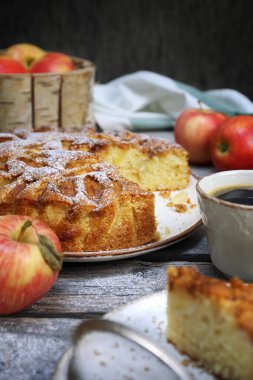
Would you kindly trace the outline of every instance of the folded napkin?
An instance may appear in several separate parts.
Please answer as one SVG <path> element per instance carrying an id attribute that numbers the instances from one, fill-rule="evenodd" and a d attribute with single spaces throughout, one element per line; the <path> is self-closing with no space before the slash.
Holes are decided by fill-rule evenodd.
<path id="1" fill-rule="evenodd" d="M 132 74 L 125 75 L 106 84 L 95 84 L 93 95 L 93 105 L 95 120 L 102 129 L 128 129 L 139 130 L 165 128 L 173 126 L 178 115 L 185 109 L 191 107 L 195 108 L 199 106 L 198 102 L 201 101 L 203 108 L 212 108 L 218 111 L 226 113 L 230 115 L 237 113 L 253 113 L 253 104 L 247 97 L 235 90 L 229 89 L 202 91 L 190 86 L 153 72 L 144 71 L 140 71 Z"/>

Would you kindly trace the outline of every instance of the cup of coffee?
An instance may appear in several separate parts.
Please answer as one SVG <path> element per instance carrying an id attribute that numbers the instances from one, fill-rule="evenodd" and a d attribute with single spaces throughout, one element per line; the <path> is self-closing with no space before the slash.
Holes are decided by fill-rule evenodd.
<path id="1" fill-rule="evenodd" d="M 199 180 L 197 184 L 197 190 L 198 202 L 203 222 L 206 229 L 211 259 L 214 265 L 227 276 L 236 276 L 245 281 L 253 282 L 253 170 L 234 170 L 216 173 L 205 177 Z"/>

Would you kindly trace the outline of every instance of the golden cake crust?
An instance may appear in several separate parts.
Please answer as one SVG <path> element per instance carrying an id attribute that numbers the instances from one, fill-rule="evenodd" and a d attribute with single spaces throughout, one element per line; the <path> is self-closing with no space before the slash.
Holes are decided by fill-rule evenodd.
<path id="1" fill-rule="evenodd" d="M 6 144 L 0 152 L 0 214 L 16 214 L 29 215 L 48 223 L 57 233 L 63 245 L 63 250 L 74 251 L 91 251 L 126 248 L 140 245 L 156 240 L 156 224 L 154 214 L 154 195 L 143 190 L 137 185 L 129 181 L 120 175 L 115 167 L 103 162 L 100 156 L 86 152 L 77 151 L 43 150 L 34 151 L 27 147 L 20 150 L 14 149 L 12 145 L 8 148 Z"/>
<path id="2" fill-rule="evenodd" d="M 239 327 L 240 327 L 247 332 L 253 341 L 253 284 L 248 284 L 241 281 L 237 278 L 232 278 L 229 282 L 218 279 L 210 278 L 200 273 L 196 267 L 174 267 L 172 266 L 168 268 L 168 277 L 169 291 L 180 290 L 187 292 L 192 296 L 203 295 L 212 300 L 220 309 L 224 309 L 233 315 Z"/>
<path id="3" fill-rule="evenodd" d="M 95 131 L 89 128 L 85 133 L 77 133 L 59 132 L 53 131 L 49 133 L 41 132 L 32 132 L 20 129 L 13 133 L 13 140 L 25 140 L 29 143 L 50 143 L 50 141 L 61 141 L 63 145 L 67 144 L 69 148 L 75 150 L 74 147 L 84 148 L 86 146 L 93 151 L 99 152 L 100 151 L 111 145 L 118 146 L 124 149 L 129 149 L 129 147 L 134 147 L 147 154 L 151 157 L 157 155 L 169 152 L 175 152 L 186 157 L 188 160 L 188 153 L 179 144 L 170 142 L 161 138 L 154 138 L 147 135 L 133 133 L 129 131 L 109 131 L 101 133 Z M 6 141 L 11 139 L 11 134 L 6 134 Z"/>
<path id="4" fill-rule="evenodd" d="M 31 132 L 23 130 L 17 130 L 13 135 L 13 139 L 9 143 L 15 149 L 22 148 L 40 150 L 77 150 L 94 153 L 97 153 L 107 162 L 118 167 L 120 173 L 130 180 L 138 184 L 143 188 L 150 191 L 171 190 L 179 190 L 188 186 L 190 177 L 190 171 L 188 163 L 188 153 L 179 145 L 168 141 L 164 139 L 154 138 L 144 135 L 139 135 L 128 131 L 99 133 L 89 129 L 84 133 L 77 133 L 57 132 L 53 131 L 49 133 L 41 132 Z M 5 144 L 0 144 L 0 149 L 4 149 Z M 10 140 L 10 136 L 6 136 L 6 141 Z"/>
<path id="5" fill-rule="evenodd" d="M 118 145 L 127 149 L 131 146 L 136 147 L 146 154 L 150 157 L 161 154 L 171 152 L 176 152 L 184 155 L 188 158 L 188 154 L 179 144 L 173 143 L 161 138 L 153 138 L 147 135 L 142 135 L 134 133 L 127 131 L 109 131 L 106 133 L 97 133 L 91 130 L 89 133 L 90 136 L 95 138 L 106 142 L 106 144 L 114 144 Z"/>

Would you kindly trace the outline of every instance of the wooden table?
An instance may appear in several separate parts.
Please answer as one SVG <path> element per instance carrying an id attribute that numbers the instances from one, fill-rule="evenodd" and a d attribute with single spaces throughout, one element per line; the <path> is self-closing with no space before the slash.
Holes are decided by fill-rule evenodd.
<path id="1" fill-rule="evenodd" d="M 182 265 L 197 265 L 203 273 L 213 276 L 219 276 L 218 272 L 210 262 L 205 232 L 202 227 L 185 239 L 167 248 L 131 259 L 99 263 L 64 263 L 63 269 L 58 280 L 51 291 L 43 298 L 27 310 L 11 317 L 0 317 L 0 380 L 49 380 L 57 362 L 70 343 L 72 334 L 76 326 L 85 318 L 100 318 L 103 314 L 148 294 L 164 289 L 166 284 L 166 270 L 169 264 Z M 213 172 L 212 167 L 204 168 L 192 167 L 192 171 L 200 176 Z M 164 132 L 153 132 L 149 134 L 173 138 L 172 133 Z"/>

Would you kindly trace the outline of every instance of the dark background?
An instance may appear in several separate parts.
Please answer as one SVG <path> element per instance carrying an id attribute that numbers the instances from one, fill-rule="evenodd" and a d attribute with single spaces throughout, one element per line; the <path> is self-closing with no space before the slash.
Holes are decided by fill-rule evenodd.
<path id="1" fill-rule="evenodd" d="M 123 74 L 145 69 L 164 74 L 202 89 L 221 88 L 234 88 L 253 98 L 253 59 L 252 48 L 253 42 L 252 1 L 244 0 L 106 0 L 61 0 L 43 1 L 12 0 L 1 1 L 0 20 L 0 31 L 1 47 L 5 48 L 12 44 L 20 42 L 28 42 L 36 44 L 47 50 L 60 51 L 92 60 L 97 64 L 97 81 L 105 82 Z"/>

